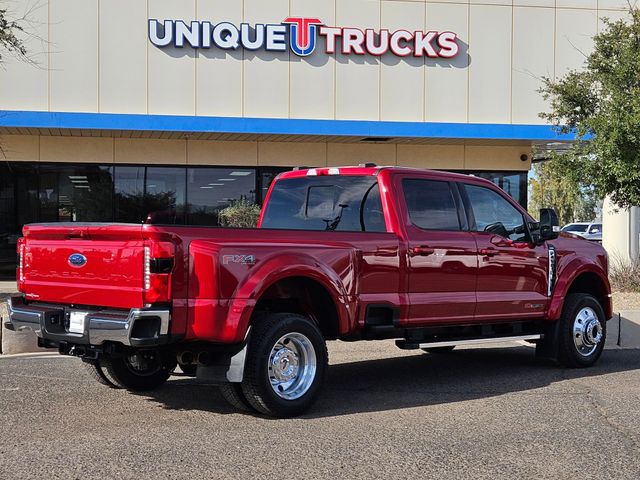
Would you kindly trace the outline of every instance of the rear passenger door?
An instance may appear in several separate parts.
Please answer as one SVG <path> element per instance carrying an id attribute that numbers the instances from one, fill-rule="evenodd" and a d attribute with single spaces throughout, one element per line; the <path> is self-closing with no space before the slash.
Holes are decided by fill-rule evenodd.
<path id="1" fill-rule="evenodd" d="M 543 317 L 548 301 L 547 292 L 548 251 L 545 245 L 537 246 L 531 243 L 524 229 L 525 218 L 519 209 L 501 193 L 487 186 L 465 184 L 461 188 L 469 216 L 469 221 L 478 249 L 478 274 L 476 320 L 493 320 L 503 318 Z"/>
<path id="2" fill-rule="evenodd" d="M 473 234 L 468 231 L 467 221 L 462 210 L 462 202 L 455 183 L 447 181 L 422 177 L 405 176 L 399 178 L 400 201 L 405 203 L 405 216 L 404 221 L 408 245 L 407 255 L 408 281 L 407 289 L 410 305 L 409 326 L 423 326 L 432 323 L 462 323 L 473 319 L 476 301 L 477 252 Z"/>

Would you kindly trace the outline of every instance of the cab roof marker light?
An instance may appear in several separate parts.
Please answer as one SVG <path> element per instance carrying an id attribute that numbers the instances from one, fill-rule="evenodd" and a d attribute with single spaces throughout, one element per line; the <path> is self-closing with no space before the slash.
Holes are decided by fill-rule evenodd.
<path id="1" fill-rule="evenodd" d="M 317 176 L 318 174 L 317 170 L 315 169 L 309 169 L 307 172 L 307 176 Z"/>
<path id="2" fill-rule="evenodd" d="M 340 173 L 340 172 L 339 168 L 331 168 L 328 170 L 328 174 L 331 175 L 339 175 Z"/>

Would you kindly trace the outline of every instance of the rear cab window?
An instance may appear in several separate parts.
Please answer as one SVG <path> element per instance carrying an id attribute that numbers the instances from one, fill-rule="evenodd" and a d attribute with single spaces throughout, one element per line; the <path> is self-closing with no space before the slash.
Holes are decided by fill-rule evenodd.
<path id="1" fill-rule="evenodd" d="M 450 182 L 444 181 L 415 178 L 403 178 L 402 183 L 402 188 L 405 201 L 410 220 L 413 225 L 423 230 L 462 231 L 457 203 Z"/>
<path id="2" fill-rule="evenodd" d="M 278 180 L 269 197 L 262 220 L 261 228 L 272 229 L 361 232 L 386 232 L 386 226 L 377 178 L 372 176 L 330 176 L 310 176 Z"/>

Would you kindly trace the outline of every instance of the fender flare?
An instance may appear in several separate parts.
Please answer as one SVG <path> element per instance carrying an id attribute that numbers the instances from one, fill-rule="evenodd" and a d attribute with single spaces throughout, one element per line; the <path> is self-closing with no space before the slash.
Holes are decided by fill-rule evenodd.
<path id="1" fill-rule="evenodd" d="M 556 320 L 560 318 L 567 293 L 577 278 L 581 275 L 586 273 L 595 274 L 604 283 L 607 294 L 610 293 L 610 284 L 607 276 L 597 264 L 590 262 L 586 264 L 583 258 L 575 258 L 567 264 L 563 266 L 554 289 L 549 306 L 547 317 L 551 320 Z M 612 314 L 611 309 L 611 305 L 601 305 L 608 319 Z M 565 272 L 570 272 L 570 274 L 562 274 Z"/>
<path id="2" fill-rule="evenodd" d="M 249 327 L 250 320 L 258 301 L 268 288 L 283 279 L 294 277 L 305 277 L 315 281 L 324 287 L 331 297 L 337 311 L 339 322 L 339 331 L 343 333 L 348 332 L 355 319 L 355 312 L 354 303 L 337 273 L 329 267 L 310 255 L 298 253 L 294 254 L 275 254 L 265 259 L 244 278 L 238 285 L 232 297 L 227 318 L 227 325 L 238 333 L 242 337 Z M 351 264 L 356 265 L 352 260 Z"/>

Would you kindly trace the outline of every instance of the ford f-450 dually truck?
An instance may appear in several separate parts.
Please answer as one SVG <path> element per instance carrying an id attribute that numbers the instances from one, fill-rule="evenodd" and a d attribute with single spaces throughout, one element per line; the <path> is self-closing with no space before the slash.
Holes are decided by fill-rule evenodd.
<path id="1" fill-rule="evenodd" d="M 542 209 L 540 221 L 535 220 L 513 199 L 489 181 L 466 175 L 367 164 L 356 167 L 302 169 L 280 174 L 270 188 L 256 230 L 143 224 L 89 224 L 67 223 L 26 225 L 18 245 L 17 280 L 20 294 L 11 298 L 9 329 L 34 329 L 41 347 L 58 348 L 61 354 L 79 356 L 97 380 L 108 386 L 138 391 L 162 386 L 179 363 L 183 370 L 220 385 L 224 397 L 238 408 L 284 418 L 306 411 L 319 395 L 328 368 L 327 339 L 348 341 L 394 339 L 400 348 L 442 353 L 464 344 L 518 340 L 535 343 L 537 354 L 571 367 L 589 367 L 600 357 L 605 342 L 607 321 L 612 315 L 607 255 L 600 245 L 557 231 L 557 218 L 552 210 Z"/>

